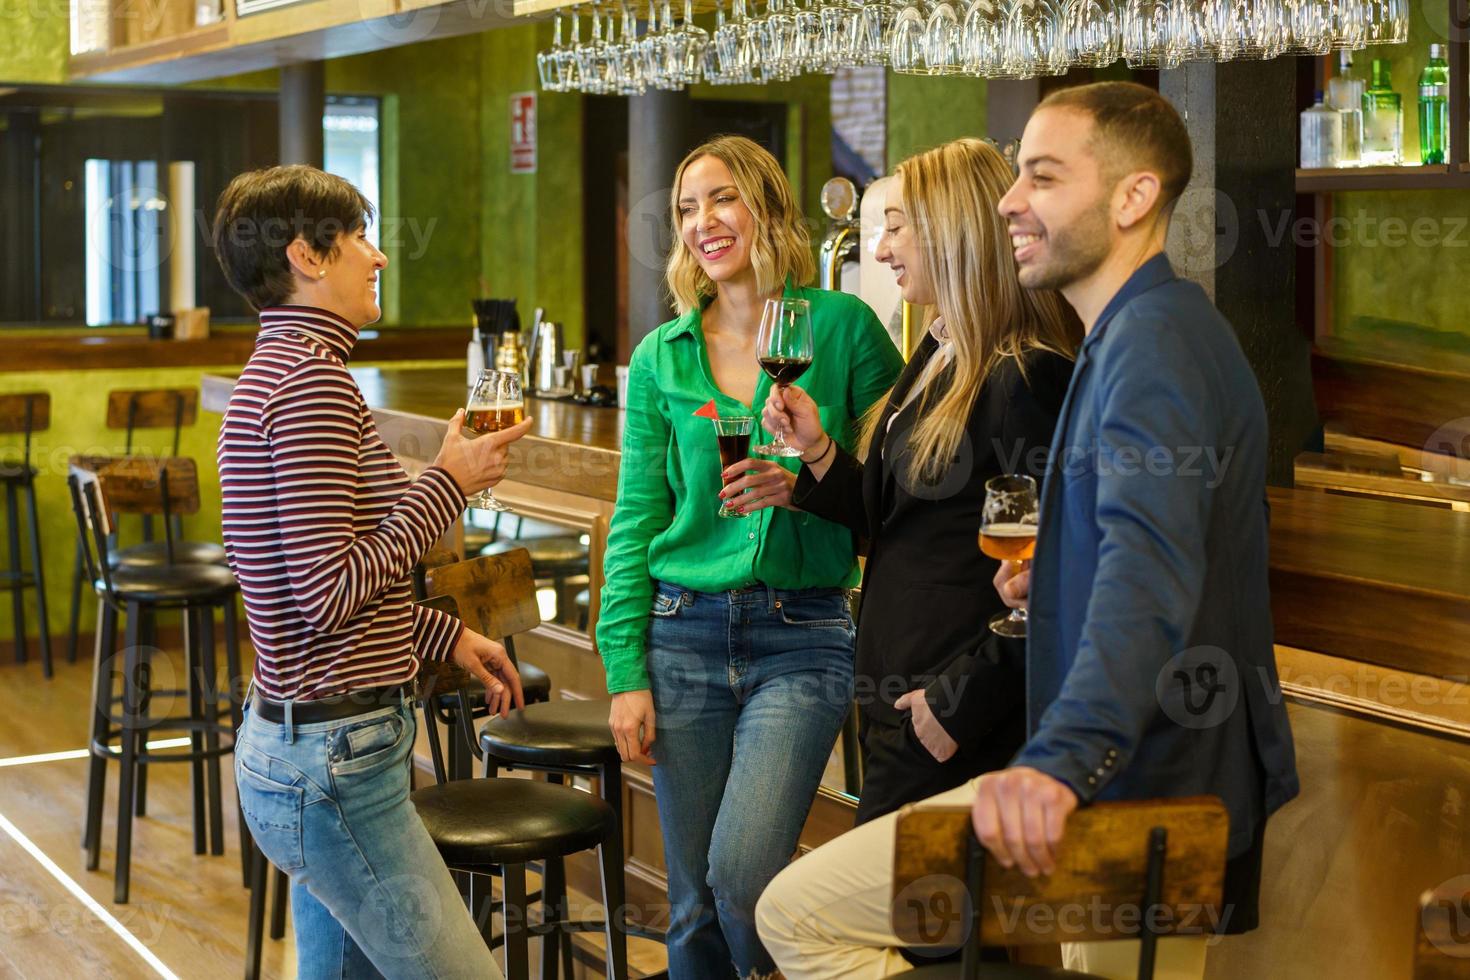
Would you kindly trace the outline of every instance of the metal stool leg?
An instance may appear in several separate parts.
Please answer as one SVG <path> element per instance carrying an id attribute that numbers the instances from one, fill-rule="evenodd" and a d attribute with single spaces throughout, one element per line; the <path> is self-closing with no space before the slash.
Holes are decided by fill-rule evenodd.
<path id="1" fill-rule="evenodd" d="M 25 485 L 28 515 L 29 547 L 37 601 L 38 632 L 44 676 L 49 679 L 53 676 L 53 667 L 45 589 L 44 568 L 40 542 L 40 536 L 34 483 L 28 481 Z"/>
<path id="2" fill-rule="evenodd" d="M 506 980 L 529 980 L 529 963 L 527 919 L 527 892 L 524 865 L 507 865 L 502 869 L 505 970 Z"/>
<path id="3" fill-rule="evenodd" d="M 188 704 L 188 717 L 192 722 L 201 719 L 204 713 L 203 696 L 201 689 L 202 672 L 199 651 L 198 611 L 187 607 L 182 614 L 183 625 L 185 686 Z M 192 822 L 194 854 L 199 855 L 206 853 L 207 841 L 205 820 L 206 800 L 206 765 L 201 756 L 204 745 L 204 733 L 196 728 L 189 731 L 190 752 L 195 756 L 189 763 L 192 804 Z"/>
<path id="4" fill-rule="evenodd" d="M 269 864 L 262 853 L 255 846 L 252 840 L 242 841 L 242 849 L 249 855 L 251 896 L 249 905 L 245 960 L 245 980 L 258 980 L 263 942 L 265 911 Z"/>
<path id="5" fill-rule="evenodd" d="M 82 591 L 83 559 L 83 544 L 80 537 L 77 542 L 74 557 L 67 657 L 68 663 L 75 663 L 79 639 L 79 627 Z"/>
<path id="6" fill-rule="evenodd" d="M 613 809 L 616 817 L 615 826 L 609 837 L 598 849 L 601 863 L 601 881 L 604 903 L 607 907 L 606 924 L 608 978 L 612 980 L 624 980 L 628 977 L 624 865 L 622 841 L 623 818 L 620 763 L 612 762 L 601 767 L 601 794 Z"/>
<path id="7" fill-rule="evenodd" d="M 239 652 L 238 626 L 235 595 L 223 605 L 224 620 L 226 667 L 228 685 L 227 694 L 233 730 L 237 733 L 243 723 L 242 701 L 244 690 L 242 682 Z M 248 834 L 243 812 L 237 804 L 237 824 L 241 843 L 242 875 L 247 886 L 249 882 L 249 863 L 243 844 Z"/>
<path id="8" fill-rule="evenodd" d="M 202 677 L 203 717 L 206 727 L 204 735 L 206 749 L 213 753 L 220 748 L 219 725 L 219 692 L 217 679 L 212 606 L 197 611 L 198 630 L 197 641 Z M 220 756 L 214 754 L 206 761 L 206 777 L 211 854 L 221 856 L 224 852 L 224 839 Z"/>
<path id="9" fill-rule="evenodd" d="M 25 624 L 23 589 L 21 583 L 23 572 L 21 554 L 19 521 L 17 501 L 17 489 L 14 482 L 6 482 L 7 531 L 9 552 L 9 573 L 11 577 L 14 633 L 15 639 L 15 658 L 17 663 L 25 663 L 28 658 Z"/>
<path id="10" fill-rule="evenodd" d="M 286 909 L 288 904 L 290 884 L 287 874 L 282 870 L 277 868 L 274 875 L 275 883 L 269 935 L 272 940 L 281 940 L 285 933 Z"/>
<path id="11" fill-rule="evenodd" d="M 153 657 L 156 647 L 156 618 L 152 610 L 145 607 L 139 607 L 138 655 L 141 665 L 141 700 L 138 708 L 140 719 L 136 732 L 137 750 L 141 754 L 146 748 L 147 720 L 150 713 L 152 690 L 151 682 Z M 149 774 L 147 765 L 141 765 L 137 774 L 137 783 L 134 794 L 135 800 L 134 816 L 145 817 Z"/>
<path id="12" fill-rule="evenodd" d="M 97 870 L 99 863 L 101 828 L 108 758 L 102 750 L 110 743 L 111 731 L 110 713 L 116 652 L 116 610 L 104 601 L 99 606 L 99 624 L 97 629 L 93 686 L 93 712 L 85 822 L 83 843 L 86 853 L 86 870 Z"/>
<path id="13" fill-rule="evenodd" d="M 137 603 L 128 603 L 126 611 L 121 744 L 121 766 L 119 788 L 114 902 L 126 905 L 129 895 L 132 821 L 137 764 L 135 728 L 140 716 L 140 688 L 143 683 L 141 657 L 138 641 L 140 611 Z"/>

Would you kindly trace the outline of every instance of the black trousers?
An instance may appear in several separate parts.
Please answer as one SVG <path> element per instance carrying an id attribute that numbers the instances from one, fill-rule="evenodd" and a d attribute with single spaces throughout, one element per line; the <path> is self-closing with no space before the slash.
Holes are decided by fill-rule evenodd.
<path id="1" fill-rule="evenodd" d="M 936 760 L 918 739 L 909 720 L 897 725 L 864 715 L 860 719 L 860 737 L 865 764 L 864 778 L 856 819 L 861 824 L 896 810 L 905 805 L 954 788 L 983 773 L 1003 768 L 1021 747 L 1025 736 L 1024 708 L 1018 704 L 1016 709 L 1004 718 L 977 744 L 961 744 L 955 755 L 943 763 Z"/>

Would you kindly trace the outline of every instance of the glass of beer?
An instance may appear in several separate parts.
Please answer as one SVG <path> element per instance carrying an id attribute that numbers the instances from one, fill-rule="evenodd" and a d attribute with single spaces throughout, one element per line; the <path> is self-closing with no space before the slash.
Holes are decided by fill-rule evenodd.
<path id="1" fill-rule="evenodd" d="M 755 421 L 753 417 L 733 417 L 729 418 L 716 418 L 712 420 L 717 439 L 722 471 L 748 457 L 750 440 Z M 737 510 L 738 498 L 732 498 L 722 502 L 717 516 L 724 518 L 744 518 L 748 515 Z M 739 476 L 723 479 L 726 486 Z"/>
<path id="2" fill-rule="evenodd" d="M 1039 499 L 1036 483 L 1030 476 L 997 476 L 987 482 L 978 545 L 983 553 L 993 558 L 1014 563 L 1014 571 L 1019 571 L 1022 563 L 1033 559 L 1039 518 Z M 1022 639 L 1026 634 L 1027 612 L 1022 608 L 997 615 L 989 623 L 991 630 L 1002 636 Z"/>
<path id="3" fill-rule="evenodd" d="M 520 423 L 524 417 L 524 404 L 519 376 L 515 373 L 488 369 L 481 372 L 476 382 L 470 389 L 466 410 L 465 429 L 472 438 L 503 430 Z M 511 512 L 512 508 L 499 501 L 488 488 L 466 501 L 468 507 L 497 512 Z"/>
<path id="4" fill-rule="evenodd" d="M 757 355 L 759 364 L 775 385 L 783 390 L 802 376 L 811 365 L 813 354 L 813 339 L 809 301 L 784 296 L 781 300 L 766 300 L 757 340 Z M 800 456 L 800 451 L 785 444 L 783 433 L 777 432 L 772 442 L 756 447 L 755 452 L 765 456 L 786 457 Z"/>

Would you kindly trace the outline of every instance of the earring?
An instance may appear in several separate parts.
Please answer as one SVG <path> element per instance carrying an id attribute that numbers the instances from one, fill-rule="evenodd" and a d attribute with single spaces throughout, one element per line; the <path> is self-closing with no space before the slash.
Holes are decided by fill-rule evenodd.
<path id="1" fill-rule="evenodd" d="M 321 270 L 318 274 L 319 278 L 324 278 L 327 274 L 325 270 Z"/>

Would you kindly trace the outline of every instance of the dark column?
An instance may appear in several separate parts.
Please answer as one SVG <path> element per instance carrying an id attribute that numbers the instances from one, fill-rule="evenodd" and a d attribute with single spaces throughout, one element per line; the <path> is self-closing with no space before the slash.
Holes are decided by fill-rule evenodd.
<path id="1" fill-rule="evenodd" d="M 1025 79 L 989 79 L 986 86 L 987 107 L 986 128 L 989 136 L 1003 146 L 1011 140 L 1020 138 L 1031 115 L 1041 97 L 1041 80 L 1037 78 Z"/>
<path id="2" fill-rule="evenodd" d="M 667 299 L 663 263 L 671 245 L 669 195 L 673 173 L 686 151 L 690 102 L 687 92 L 652 91 L 629 99 L 628 201 L 627 235 L 628 261 L 628 342 L 630 351 L 642 338 L 674 315 Z"/>
<path id="3" fill-rule="evenodd" d="M 1176 207 L 1167 250 L 1178 272 L 1200 283 L 1235 329 L 1263 391 L 1270 427 L 1269 482 L 1290 487 L 1293 461 L 1318 428 L 1310 368 L 1310 325 L 1299 326 L 1296 315 L 1296 253 L 1291 228 L 1295 218 L 1296 111 L 1294 59 L 1284 58 L 1263 62 L 1193 63 L 1160 73 L 1160 90 L 1184 116 L 1194 149 L 1195 167 L 1190 186 Z"/>
<path id="4" fill-rule="evenodd" d="M 324 84 L 324 62 L 309 62 L 284 66 L 281 70 L 279 114 L 280 122 L 280 163 L 285 164 L 305 164 L 321 168 L 324 162 L 323 119 L 325 101 Z"/>

